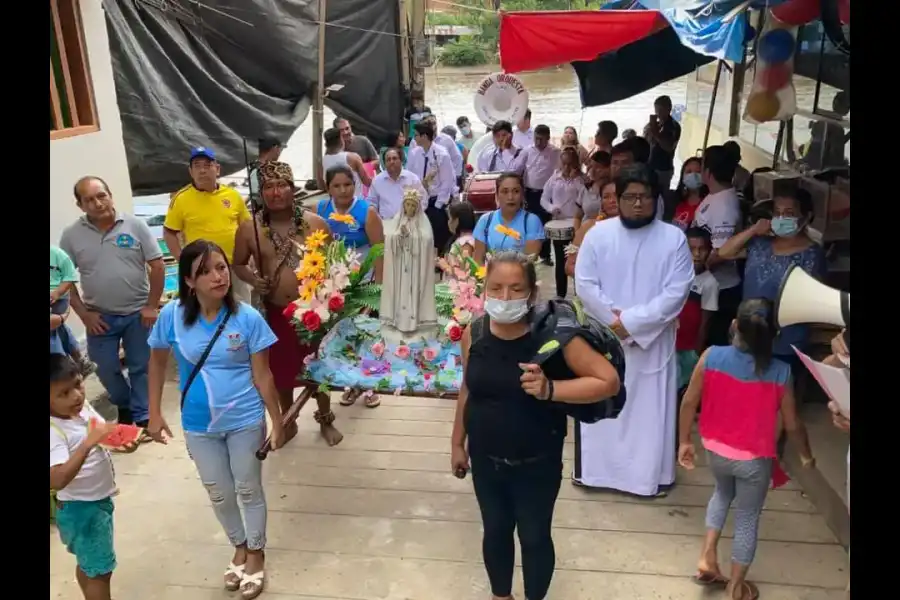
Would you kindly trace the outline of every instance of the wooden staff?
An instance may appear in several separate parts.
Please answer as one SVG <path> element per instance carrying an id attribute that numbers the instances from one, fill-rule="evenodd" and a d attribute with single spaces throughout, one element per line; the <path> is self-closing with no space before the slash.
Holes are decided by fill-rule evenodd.
<path id="1" fill-rule="evenodd" d="M 259 172 L 259 167 L 257 167 L 257 191 L 254 195 L 254 189 L 251 172 L 252 168 L 249 159 L 247 144 L 246 138 L 242 138 L 245 163 L 247 172 L 248 190 L 248 197 L 250 201 L 254 235 L 258 263 L 257 268 L 260 274 L 260 278 L 264 276 L 259 230 L 257 222 L 257 216 L 259 205 L 262 201 L 261 196 L 261 180 Z"/>
<path id="2" fill-rule="evenodd" d="M 282 425 L 286 428 L 297 419 L 299 413 L 307 402 L 316 392 L 316 386 L 305 386 L 303 390 L 291 406 L 287 412 L 282 415 Z M 271 450 L 271 437 L 269 436 L 261 448 L 255 454 L 259 461 L 264 461 Z"/>

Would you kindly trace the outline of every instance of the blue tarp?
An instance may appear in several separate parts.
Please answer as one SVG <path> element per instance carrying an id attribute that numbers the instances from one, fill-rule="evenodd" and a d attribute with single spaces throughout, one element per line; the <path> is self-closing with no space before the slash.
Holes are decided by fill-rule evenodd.
<path id="1" fill-rule="evenodd" d="M 667 20 L 683 45 L 702 55 L 738 62 L 742 61 L 744 43 L 749 28 L 745 9 L 725 21 L 724 19 L 734 10 L 746 3 L 741 0 L 642 0 L 638 2 L 626 0 L 605 4 L 602 9 L 648 9 L 660 11 Z M 757 8 L 774 7 L 786 0 L 751 1 L 749 7 Z"/>

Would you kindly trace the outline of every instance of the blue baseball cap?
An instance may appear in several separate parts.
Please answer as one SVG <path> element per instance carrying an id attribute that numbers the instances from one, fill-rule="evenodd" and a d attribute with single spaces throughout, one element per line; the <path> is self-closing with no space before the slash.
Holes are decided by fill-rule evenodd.
<path id="1" fill-rule="evenodd" d="M 196 147 L 191 149 L 189 162 L 191 162 L 195 159 L 201 157 L 207 158 L 212 161 L 216 160 L 215 152 L 211 149 L 206 147 Z"/>

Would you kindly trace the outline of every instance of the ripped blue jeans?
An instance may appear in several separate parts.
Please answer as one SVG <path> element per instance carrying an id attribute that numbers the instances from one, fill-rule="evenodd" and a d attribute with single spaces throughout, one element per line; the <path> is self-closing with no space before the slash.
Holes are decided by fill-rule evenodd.
<path id="1" fill-rule="evenodd" d="M 188 451 L 196 466 L 201 480 L 208 493 L 214 511 L 230 542 L 234 547 L 246 543 L 248 550 L 262 550 L 266 543 L 267 506 L 261 479 L 262 462 L 256 458 L 255 453 L 265 441 L 266 425 L 264 420 L 258 424 L 234 431 L 214 433 L 196 432 L 184 432 Z"/>

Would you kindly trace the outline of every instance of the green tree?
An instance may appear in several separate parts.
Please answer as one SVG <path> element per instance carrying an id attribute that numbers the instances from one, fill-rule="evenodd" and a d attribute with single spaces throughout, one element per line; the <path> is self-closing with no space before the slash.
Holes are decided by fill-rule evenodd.
<path id="1" fill-rule="evenodd" d="M 484 64 L 490 62 L 492 59 L 491 53 L 481 41 L 472 36 L 464 36 L 459 39 L 451 42 L 443 46 L 440 55 L 440 60 L 441 64 L 449 66 L 472 66 Z"/>
<path id="2" fill-rule="evenodd" d="M 457 25 L 470 26 L 481 30 L 479 35 L 471 37 L 467 36 L 444 46 L 440 59 L 442 64 L 457 66 L 469 66 L 486 63 L 496 59 L 499 39 L 499 15 L 486 10 L 484 0 L 456 0 L 456 3 L 472 7 L 471 11 L 463 9 L 458 14 L 438 13 L 431 12 L 426 15 L 427 24 L 436 25 Z M 563 10 L 585 10 L 592 4 L 602 4 L 603 0 L 521 0 L 493 0 L 494 9 L 511 12 L 520 11 Z"/>

